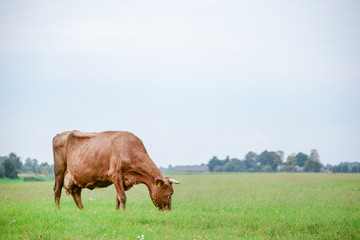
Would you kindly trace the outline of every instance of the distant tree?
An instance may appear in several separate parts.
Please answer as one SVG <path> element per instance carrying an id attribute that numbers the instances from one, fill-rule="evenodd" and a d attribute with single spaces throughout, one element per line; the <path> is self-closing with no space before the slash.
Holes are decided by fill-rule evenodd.
<path id="1" fill-rule="evenodd" d="M 358 164 L 358 165 L 351 168 L 351 172 L 354 173 L 360 173 L 360 164 Z"/>
<path id="2" fill-rule="evenodd" d="M 5 173 L 5 177 L 10 178 L 17 178 L 18 171 L 17 171 L 15 163 L 10 159 L 9 158 L 5 158 L 7 159 L 3 160 L 2 164 L 4 168 Z"/>
<path id="3" fill-rule="evenodd" d="M 340 171 L 340 167 L 337 165 L 336 165 L 332 167 L 331 170 L 333 173 L 339 173 Z"/>
<path id="4" fill-rule="evenodd" d="M 320 162 L 320 157 L 318 151 L 315 149 L 311 150 L 311 152 L 309 158 L 310 158 L 315 161 Z"/>
<path id="5" fill-rule="evenodd" d="M 269 152 L 265 150 L 258 156 L 257 161 L 261 163 L 260 164 L 261 166 L 265 166 L 267 165 L 271 167 L 274 172 L 279 164 L 280 165 L 282 163 L 281 158 L 277 153 L 273 152 Z"/>
<path id="6" fill-rule="evenodd" d="M 261 167 L 261 172 L 273 172 L 273 170 L 271 166 L 269 165 L 264 165 L 262 166 Z"/>
<path id="7" fill-rule="evenodd" d="M 234 164 L 231 162 L 227 162 L 224 166 L 224 171 L 227 172 L 234 172 L 235 170 Z"/>
<path id="8" fill-rule="evenodd" d="M 277 166 L 282 165 L 284 157 L 284 155 L 283 151 L 278 151 L 275 153 L 276 152 L 272 152 L 272 153 L 274 157 L 274 162 L 272 166 L 273 170 L 276 170 Z"/>
<path id="9" fill-rule="evenodd" d="M 242 161 L 238 161 L 240 162 L 235 166 L 235 171 L 240 172 L 246 172 L 253 171 L 253 167 L 251 167 L 251 164 L 249 169 L 248 165 L 249 167 L 248 162 L 247 164 L 245 160 Z"/>
<path id="10" fill-rule="evenodd" d="M 227 163 L 230 162 L 230 159 L 228 155 L 225 160 L 220 160 L 215 156 L 209 161 L 208 165 L 209 169 L 210 172 L 217 171 L 223 171 L 223 166 Z M 220 170 L 221 168 L 222 170 Z M 218 166 L 220 167 L 217 167 Z"/>
<path id="11" fill-rule="evenodd" d="M 237 172 L 272 172 L 276 170 L 278 166 L 282 166 L 282 171 L 297 171 L 297 166 L 304 167 L 304 171 L 316 172 L 320 171 L 322 165 L 319 160 L 320 158 L 319 154 L 316 150 L 312 150 L 310 156 L 307 155 L 300 152 L 296 155 L 293 154 L 287 157 L 285 164 L 284 161 L 284 151 L 269 151 L 265 150 L 259 155 L 251 151 L 246 154 L 243 160 L 235 158 L 231 158 L 228 156 L 223 160 L 218 159 L 216 156 L 210 159 L 207 165 L 209 167 L 209 171 L 212 172 L 232 171 Z M 53 169 L 52 167 L 49 168 Z"/>
<path id="12" fill-rule="evenodd" d="M 0 163 L 1 165 L 2 161 L 6 159 L 8 157 L 6 156 L 0 156 Z"/>
<path id="13" fill-rule="evenodd" d="M 46 163 L 41 163 L 38 169 L 38 173 L 44 174 L 46 175 L 50 174 L 51 170 L 50 165 L 49 167 L 48 163 L 44 162 Z"/>
<path id="14" fill-rule="evenodd" d="M 214 171 L 215 166 L 220 165 L 222 164 L 220 160 L 215 156 L 213 158 L 209 160 L 208 167 L 209 167 L 209 171 L 212 172 Z"/>
<path id="15" fill-rule="evenodd" d="M 280 150 L 279 150 L 276 152 L 277 154 L 280 158 L 281 162 L 284 162 L 284 152 Z"/>
<path id="16" fill-rule="evenodd" d="M 326 164 L 325 169 L 332 170 L 333 166 L 330 164 Z"/>
<path id="17" fill-rule="evenodd" d="M 247 172 L 260 172 L 261 171 L 261 167 L 259 165 L 255 165 L 254 167 L 247 169 Z"/>
<path id="18" fill-rule="evenodd" d="M 54 173 L 54 164 L 50 164 L 51 173 Z M 171 164 L 170 166 L 172 167 Z M 173 172 L 173 169 L 172 170 Z"/>
<path id="19" fill-rule="evenodd" d="M 19 157 L 14 153 L 10 153 L 6 159 L 10 159 L 14 164 L 16 169 L 17 169 L 17 172 L 23 172 L 24 168 L 22 163 L 20 157 Z"/>
<path id="20" fill-rule="evenodd" d="M 32 159 L 33 163 L 32 167 L 32 171 L 35 173 L 38 173 L 39 171 L 38 172 L 39 164 L 37 159 Z"/>
<path id="21" fill-rule="evenodd" d="M 271 157 L 268 151 L 266 150 L 264 151 L 258 155 L 257 160 L 257 162 L 259 162 L 261 166 L 270 165 L 270 164 L 272 160 L 271 161 Z"/>
<path id="22" fill-rule="evenodd" d="M 320 162 L 320 157 L 318 151 L 314 149 L 314 150 L 311 151 L 310 156 L 305 163 L 304 168 L 305 171 L 308 172 L 320 172 L 322 165 Z"/>
<path id="23" fill-rule="evenodd" d="M 345 165 L 341 165 L 340 168 L 340 172 L 344 173 L 348 173 L 350 170 L 349 166 L 344 164 Z"/>
<path id="24" fill-rule="evenodd" d="M 245 155 L 244 162 L 247 170 L 251 170 L 250 169 L 255 167 L 256 165 L 257 154 L 255 152 L 251 152 L 251 151 L 249 152 Z"/>
<path id="25" fill-rule="evenodd" d="M 233 166 L 234 168 L 234 172 L 242 172 L 246 171 L 246 167 L 244 162 L 239 159 L 235 158 L 232 158 L 230 161 L 230 162 Z M 225 165 L 224 166 L 225 168 Z"/>
<path id="26" fill-rule="evenodd" d="M 38 160 L 36 159 L 27 158 L 25 161 L 24 167 L 26 172 L 39 173 L 39 167 Z"/>
<path id="27" fill-rule="evenodd" d="M 216 165 L 213 170 L 213 172 L 223 172 L 224 170 L 224 166 L 222 165 Z"/>
<path id="28" fill-rule="evenodd" d="M 338 165 L 333 167 L 333 172 L 336 173 L 349 173 L 350 169 L 351 170 L 348 165 L 342 163 Z"/>
<path id="29" fill-rule="evenodd" d="M 300 152 L 296 155 L 296 161 L 298 166 L 300 167 L 304 167 L 306 161 L 309 157 L 309 156 Z"/>
<path id="30" fill-rule="evenodd" d="M 292 154 L 288 156 L 283 168 L 283 171 L 288 172 L 296 172 L 297 170 L 296 165 L 297 167 L 296 158 L 295 154 Z"/>
<path id="31" fill-rule="evenodd" d="M 32 160 L 31 158 L 27 158 L 25 161 L 24 165 L 25 171 L 26 172 L 33 172 L 32 164 Z"/>
<path id="32" fill-rule="evenodd" d="M 320 164 L 319 164 L 311 159 L 308 159 L 305 163 L 304 167 L 304 171 L 307 172 L 319 172 L 321 167 Z"/>
<path id="33" fill-rule="evenodd" d="M 333 166 L 329 169 L 334 173 L 360 173 L 360 163 L 356 162 L 341 162 L 340 164 Z"/>
<path id="34" fill-rule="evenodd" d="M 2 164 L 0 164 L 0 178 L 4 178 L 5 176 L 5 170 Z"/>
<path id="35" fill-rule="evenodd" d="M 224 165 L 229 162 L 230 162 L 230 157 L 228 156 L 227 155 L 225 160 L 223 160 L 223 165 Z"/>

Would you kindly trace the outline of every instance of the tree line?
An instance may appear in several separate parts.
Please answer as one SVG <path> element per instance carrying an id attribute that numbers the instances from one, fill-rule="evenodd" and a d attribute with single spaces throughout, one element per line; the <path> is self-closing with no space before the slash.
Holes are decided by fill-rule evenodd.
<path id="1" fill-rule="evenodd" d="M 320 172 L 323 166 L 323 165 L 320 161 L 320 156 L 317 150 L 313 148 L 309 155 L 305 154 L 301 152 L 287 156 L 286 161 L 284 158 L 284 151 L 268 151 L 266 150 L 259 154 L 251 151 L 247 153 L 243 159 L 231 158 L 228 155 L 224 160 L 219 159 L 215 156 L 209 160 L 208 165 L 210 172 L 273 172 L 277 171 L 284 172 L 297 172 L 301 171 L 310 172 Z"/>
<path id="2" fill-rule="evenodd" d="M 334 173 L 360 173 L 360 163 L 358 162 L 343 162 L 337 165 L 331 166 L 333 165 L 327 165 L 328 168 Z"/>
<path id="3" fill-rule="evenodd" d="M 333 166 L 328 163 L 325 167 L 320 161 L 320 157 L 318 151 L 315 149 L 308 155 L 301 152 L 287 156 L 286 160 L 284 160 L 284 151 L 266 151 L 266 150 L 259 154 L 251 151 L 247 153 L 243 159 L 231 158 L 228 156 L 222 160 L 214 156 L 207 164 L 210 172 L 293 172 L 319 172 L 322 170 L 326 170 L 335 173 L 360 173 L 360 163 L 356 162 L 345 162 Z M 39 163 L 37 159 L 26 158 L 24 165 L 20 158 L 15 153 L 11 153 L 7 156 L 0 157 L 0 178 L 18 178 L 18 173 L 48 174 L 53 173 L 53 164 L 49 165 L 48 163 Z"/>
<path id="4" fill-rule="evenodd" d="M 49 174 L 53 172 L 53 164 L 49 165 L 48 163 L 39 163 L 37 159 L 33 159 L 29 158 L 26 159 L 24 165 L 22 162 L 20 158 L 15 153 L 11 153 L 7 156 L 0 157 L 0 178 L 4 178 L 4 177 L 13 179 L 14 178 L 18 178 L 18 174 L 21 173 L 46 174 L 45 175 Z"/>

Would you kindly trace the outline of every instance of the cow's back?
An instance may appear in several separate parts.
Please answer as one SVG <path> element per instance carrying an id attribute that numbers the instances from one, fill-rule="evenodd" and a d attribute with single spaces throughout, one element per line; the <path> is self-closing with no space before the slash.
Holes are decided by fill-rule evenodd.
<path id="1" fill-rule="evenodd" d="M 67 138 L 66 156 L 67 158 L 67 168 L 79 185 L 84 186 L 90 183 L 109 181 L 109 172 L 119 172 L 121 169 L 128 159 L 133 159 L 134 152 L 146 152 L 141 140 L 131 133 L 122 131 L 111 131 L 96 133 L 86 133 L 77 131 L 69 134 Z"/>

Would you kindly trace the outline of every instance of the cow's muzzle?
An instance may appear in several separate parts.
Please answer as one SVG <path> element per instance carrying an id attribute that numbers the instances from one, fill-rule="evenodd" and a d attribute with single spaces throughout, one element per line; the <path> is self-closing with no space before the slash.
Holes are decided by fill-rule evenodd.
<path id="1" fill-rule="evenodd" d="M 170 211 L 172 209 L 171 206 L 171 198 L 169 198 L 166 204 L 161 205 L 157 205 L 157 207 L 160 211 L 164 211 L 165 210 Z"/>

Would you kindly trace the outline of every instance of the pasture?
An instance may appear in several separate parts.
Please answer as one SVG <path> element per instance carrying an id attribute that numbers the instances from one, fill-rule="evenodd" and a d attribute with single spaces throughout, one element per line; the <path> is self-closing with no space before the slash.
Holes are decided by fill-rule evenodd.
<path id="1" fill-rule="evenodd" d="M 115 190 L 113 185 L 105 189 L 83 190 L 82 197 L 85 209 L 80 211 L 76 206 L 71 196 L 66 196 L 63 189 L 60 206 L 60 211 L 55 209 L 53 197 L 53 182 L 34 182 L 6 184 L 0 184 L 0 239 L 171 239 L 335 239 L 360 239 L 360 175 L 310 174 L 273 174 L 210 174 L 188 175 L 171 175 L 183 183 L 174 186 L 175 192 L 172 201 L 173 210 L 169 212 L 160 212 L 152 205 L 146 185 L 137 185 L 127 192 L 127 211 L 115 211 Z"/>

